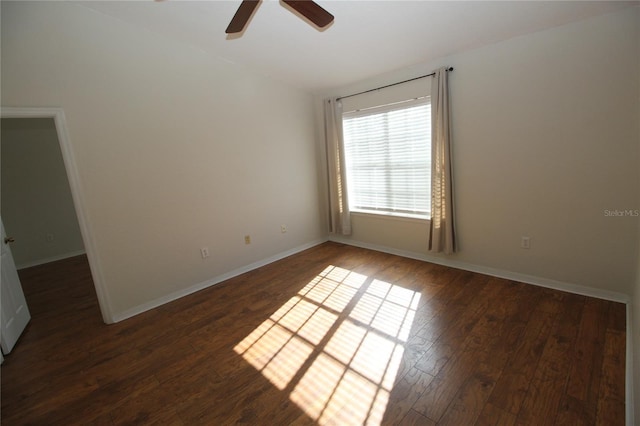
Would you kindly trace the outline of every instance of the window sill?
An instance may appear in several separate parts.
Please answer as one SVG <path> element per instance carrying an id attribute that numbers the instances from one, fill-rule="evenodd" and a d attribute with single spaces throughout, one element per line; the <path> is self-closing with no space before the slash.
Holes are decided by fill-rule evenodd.
<path id="1" fill-rule="evenodd" d="M 372 217 L 384 219 L 388 219 L 402 221 L 415 222 L 422 223 L 429 222 L 430 218 L 409 215 L 405 214 L 382 212 L 378 213 L 378 212 L 358 210 L 351 210 L 351 215 L 357 216 L 368 217 Z"/>

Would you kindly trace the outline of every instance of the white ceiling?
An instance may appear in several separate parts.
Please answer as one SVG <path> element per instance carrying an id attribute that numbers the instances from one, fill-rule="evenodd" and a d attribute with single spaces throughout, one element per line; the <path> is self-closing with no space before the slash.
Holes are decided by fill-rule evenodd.
<path id="1" fill-rule="evenodd" d="M 634 1 L 419 1 L 316 0 L 319 4 L 335 16 L 335 21 L 323 31 L 319 31 L 277 0 L 263 0 L 242 35 L 238 37 L 228 37 L 224 32 L 241 0 L 193 1 L 177 0 L 149 1 L 88 1 L 82 5 L 131 24 L 196 47 L 211 54 L 311 92 L 343 86 L 370 77 L 412 65 L 433 60 L 524 34 L 538 31 L 638 4 Z"/>

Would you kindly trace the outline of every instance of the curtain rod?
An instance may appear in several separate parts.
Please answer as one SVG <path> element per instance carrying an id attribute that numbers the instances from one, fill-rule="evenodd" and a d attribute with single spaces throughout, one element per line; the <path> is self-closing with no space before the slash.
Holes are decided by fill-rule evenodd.
<path id="1" fill-rule="evenodd" d="M 339 97 L 336 100 L 338 101 L 347 98 L 367 93 L 394 86 L 405 83 L 435 75 L 435 71 L 431 73 L 426 75 L 424 75 L 395 83 L 364 91 L 352 94 Z M 454 67 L 448 67 L 445 71 L 453 71 Z"/>

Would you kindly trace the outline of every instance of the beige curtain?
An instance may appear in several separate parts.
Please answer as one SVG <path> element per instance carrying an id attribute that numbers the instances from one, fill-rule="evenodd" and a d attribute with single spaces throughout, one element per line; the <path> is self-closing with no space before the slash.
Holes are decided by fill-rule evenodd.
<path id="1" fill-rule="evenodd" d="M 432 80 L 431 93 L 432 125 L 432 152 L 431 189 L 432 189 L 430 234 L 428 247 L 430 252 L 442 252 L 450 254 L 456 251 L 454 220 L 454 214 L 451 149 L 451 124 L 448 73 L 445 67 L 436 71 Z"/>
<path id="2" fill-rule="evenodd" d="M 351 223 L 348 205 L 346 175 L 343 136 L 342 121 L 342 105 L 340 101 L 335 98 L 324 100 L 324 108 L 325 130 L 328 175 L 329 197 L 329 231 L 334 234 L 351 235 Z"/>

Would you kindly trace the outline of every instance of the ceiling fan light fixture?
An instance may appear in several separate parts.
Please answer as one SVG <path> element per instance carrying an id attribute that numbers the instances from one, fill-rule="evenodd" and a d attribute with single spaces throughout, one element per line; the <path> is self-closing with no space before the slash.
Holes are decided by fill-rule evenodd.
<path id="1" fill-rule="evenodd" d="M 253 14 L 258 5 L 260 0 L 243 0 L 225 31 L 227 34 L 231 34 L 238 33 L 242 32 L 248 22 Z"/>
<path id="2" fill-rule="evenodd" d="M 334 16 L 328 12 L 314 1 L 308 0 L 281 0 L 286 4 L 308 19 L 310 21 L 320 28 L 324 28 L 333 22 Z"/>
<path id="3" fill-rule="evenodd" d="M 327 11 L 312 0 L 281 0 L 287 5 L 314 24 L 320 28 L 324 28 L 333 22 L 334 16 Z M 225 31 L 228 34 L 242 33 L 258 5 L 261 0 L 243 0 Z"/>

